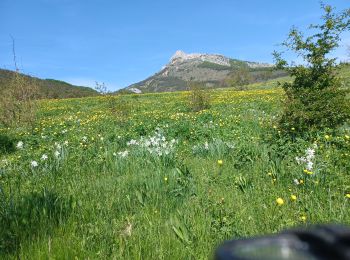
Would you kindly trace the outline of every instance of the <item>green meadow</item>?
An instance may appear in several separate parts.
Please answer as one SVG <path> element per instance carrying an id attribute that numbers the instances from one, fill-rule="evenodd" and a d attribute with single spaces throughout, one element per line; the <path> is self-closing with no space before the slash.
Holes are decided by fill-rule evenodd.
<path id="1" fill-rule="evenodd" d="M 210 108 L 194 113 L 188 107 L 188 92 L 149 94 L 39 101 L 38 120 L 32 128 L 1 128 L 0 135 L 2 145 L 0 163 L 0 258 L 12 259 L 206 259 L 211 256 L 216 247 L 225 240 L 279 232 L 287 228 L 311 225 L 317 223 L 335 223 L 350 224 L 350 130 L 349 126 L 320 132 L 311 138 L 301 138 L 296 135 L 287 139 L 282 136 L 275 122 L 281 112 L 282 90 L 276 86 L 276 80 L 252 85 L 243 91 L 224 89 L 210 91 Z M 350 71 L 346 67 L 341 74 L 349 85 Z"/>

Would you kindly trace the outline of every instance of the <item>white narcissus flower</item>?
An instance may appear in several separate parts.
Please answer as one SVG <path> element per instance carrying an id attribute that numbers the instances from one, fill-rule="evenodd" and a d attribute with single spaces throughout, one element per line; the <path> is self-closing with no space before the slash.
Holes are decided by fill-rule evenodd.
<path id="1" fill-rule="evenodd" d="M 127 157 L 129 153 L 126 149 L 125 151 L 119 152 L 118 153 L 119 156 L 123 158 Z"/>
<path id="2" fill-rule="evenodd" d="M 60 156 L 60 152 L 59 151 L 55 151 L 54 156 L 55 154 L 56 159 L 57 158 Z"/>
<path id="3" fill-rule="evenodd" d="M 31 161 L 31 166 L 34 168 L 38 166 L 38 163 L 35 161 Z"/>
<path id="4" fill-rule="evenodd" d="M 19 141 L 16 146 L 17 149 L 23 149 L 23 145 L 25 144 L 21 141 Z"/>

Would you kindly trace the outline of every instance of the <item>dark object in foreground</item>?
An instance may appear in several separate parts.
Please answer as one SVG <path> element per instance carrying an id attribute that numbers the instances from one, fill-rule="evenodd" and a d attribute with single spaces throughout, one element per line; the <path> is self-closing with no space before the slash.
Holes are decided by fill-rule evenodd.
<path id="1" fill-rule="evenodd" d="M 293 259 L 302 260 L 307 259 L 324 260 L 332 259 L 341 260 L 350 259 L 350 230 L 348 227 L 335 225 L 320 225 L 307 229 L 296 229 L 288 230 L 276 235 L 266 236 L 249 239 L 235 240 L 227 241 L 216 250 L 215 255 L 215 260 L 235 260 L 278 259 L 289 260 Z"/>

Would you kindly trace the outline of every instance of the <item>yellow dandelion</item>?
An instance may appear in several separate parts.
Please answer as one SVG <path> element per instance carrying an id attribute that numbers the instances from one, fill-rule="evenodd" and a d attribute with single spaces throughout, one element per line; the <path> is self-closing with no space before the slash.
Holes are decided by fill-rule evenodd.
<path id="1" fill-rule="evenodd" d="M 291 200 L 294 201 L 298 200 L 297 199 L 296 195 L 291 194 L 293 195 L 291 195 Z"/>
<path id="2" fill-rule="evenodd" d="M 276 202 L 278 206 L 282 206 L 284 204 L 284 200 L 282 198 L 278 198 L 277 197 Z"/>
<path id="3" fill-rule="evenodd" d="M 218 160 L 217 162 L 219 166 L 223 165 L 223 160 Z"/>
<path id="4" fill-rule="evenodd" d="M 305 222 L 307 219 L 308 218 L 304 215 L 303 214 L 300 218 L 301 221 Z"/>
<path id="5" fill-rule="evenodd" d="M 350 199 L 350 193 L 347 193 L 345 196 L 345 197 Z"/>
<path id="6" fill-rule="evenodd" d="M 166 177 L 164 177 L 164 181 L 168 181 L 168 178 Z"/>
<path id="7" fill-rule="evenodd" d="M 330 136 L 329 135 L 325 135 L 325 139 L 328 140 L 330 139 Z"/>

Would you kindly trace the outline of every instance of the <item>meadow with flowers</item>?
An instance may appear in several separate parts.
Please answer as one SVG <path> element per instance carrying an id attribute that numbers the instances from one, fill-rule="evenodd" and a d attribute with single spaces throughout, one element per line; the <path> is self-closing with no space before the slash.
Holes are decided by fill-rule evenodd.
<path id="1" fill-rule="evenodd" d="M 1 128 L 0 135 L 9 137 L 14 148 L 0 153 L 0 258 L 41 259 L 107 259 L 206 259 L 220 243 L 228 239 L 273 233 L 286 228 L 317 223 L 337 223 L 350 224 L 350 127 L 320 132 L 311 139 L 295 137 L 284 139 L 275 123 L 281 110 L 283 91 L 271 81 L 260 85 L 254 84 L 244 91 L 228 89 L 210 91 L 210 108 L 194 113 L 188 107 L 188 92 L 114 96 L 116 104 L 123 101 L 122 111 L 111 110 L 105 97 L 40 101 L 38 122 L 31 128 Z"/>

